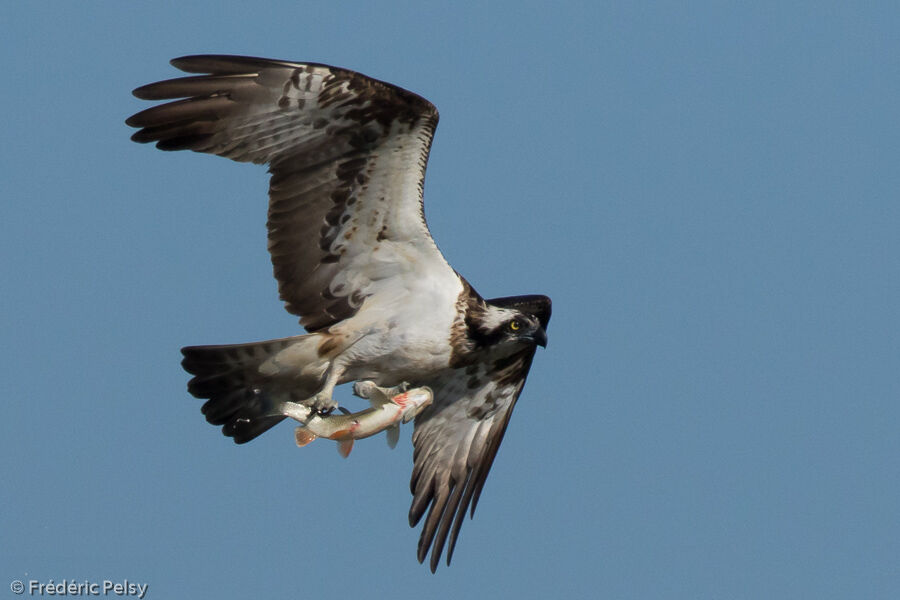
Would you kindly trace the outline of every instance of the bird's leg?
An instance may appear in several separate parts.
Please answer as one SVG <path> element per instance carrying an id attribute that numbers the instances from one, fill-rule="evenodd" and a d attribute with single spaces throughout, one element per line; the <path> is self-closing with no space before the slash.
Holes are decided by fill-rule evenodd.
<path id="1" fill-rule="evenodd" d="M 333 364 L 329 370 L 323 387 L 313 396 L 303 401 L 302 404 L 308 407 L 320 415 L 327 415 L 334 411 L 339 406 L 333 398 L 334 389 L 344 371 L 344 367 Z"/>

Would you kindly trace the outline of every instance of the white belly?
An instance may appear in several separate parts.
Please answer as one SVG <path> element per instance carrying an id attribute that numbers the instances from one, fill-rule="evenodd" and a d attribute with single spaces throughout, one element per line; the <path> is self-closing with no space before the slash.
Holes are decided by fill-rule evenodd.
<path id="1" fill-rule="evenodd" d="M 340 330 L 357 332 L 359 339 L 342 352 L 339 360 L 346 369 L 340 381 L 372 380 L 383 386 L 393 386 L 405 381 L 412 383 L 425 378 L 448 365 L 451 351 L 450 340 L 451 327 L 458 317 L 456 302 L 459 291 L 428 288 L 424 290 L 413 290 L 386 302 L 365 305 L 355 316 L 340 326 Z"/>

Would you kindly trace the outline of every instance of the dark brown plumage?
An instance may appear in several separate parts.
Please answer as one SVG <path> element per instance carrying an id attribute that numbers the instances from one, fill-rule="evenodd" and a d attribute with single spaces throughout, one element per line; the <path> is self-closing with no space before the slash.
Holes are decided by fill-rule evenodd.
<path id="1" fill-rule="evenodd" d="M 183 367 L 193 375 L 187 390 L 205 401 L 201 412 L 237 443 L 246 443 L 284 419 L 286 402 L 300 403 L 318 410 L 334 407 L 331 393 L 337 384 L 366 379 L 383 386 L 410 385 L 432 387 L 435 401 L 416 418 L 410 524 L 424 521 L 417 554 L 421 563 L 431 550 L 430 567 L 434 572 L 446 545 L 449 565 L 466 510 L 474 511 L 539 344 L 544 345 L 552 306 L 546 296 L 522 296 L 485 300 L 443 259 L 428 230 L 423 213 L 423 180 L 438 113 L 428 101 L 408 91 L 348 70 L 323 65 L 231 56 L 191 56 L 172 60 L 173 66 L 194 75 L 138 87 L 133 93 L 140 99 L 169 101 L 140 112 L 125 121 L 138 129 L 131 139 L 167 150 L 191 150 L 269 166 L 268 246 L 281 299 L 309 333 L 282 339 L 244 344 L 184 347 Z"/>

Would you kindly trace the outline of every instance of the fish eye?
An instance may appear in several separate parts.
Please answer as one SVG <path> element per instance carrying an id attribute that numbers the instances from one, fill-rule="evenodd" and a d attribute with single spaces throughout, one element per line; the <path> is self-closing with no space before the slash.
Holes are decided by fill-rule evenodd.
<path id="1" fill-rule="evenodd" d="M 521 326 L 521 322 L 517 319 L 513 319 L 515 320 L 510 321 L 508 326 L 511 331 L 516 331 L 520 330 Z"/>

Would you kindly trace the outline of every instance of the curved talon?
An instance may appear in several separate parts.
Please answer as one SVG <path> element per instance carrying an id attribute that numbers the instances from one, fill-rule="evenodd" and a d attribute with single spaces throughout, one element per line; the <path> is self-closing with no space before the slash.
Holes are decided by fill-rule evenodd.
<path id="1" fill-rule="evenodd" d="M 318 416 L 323 417 L 328 416 L 334 411 L 334 407 L 329 407 L 327 408 L 318 408 L 314 409 L 314 411 Z"/>

